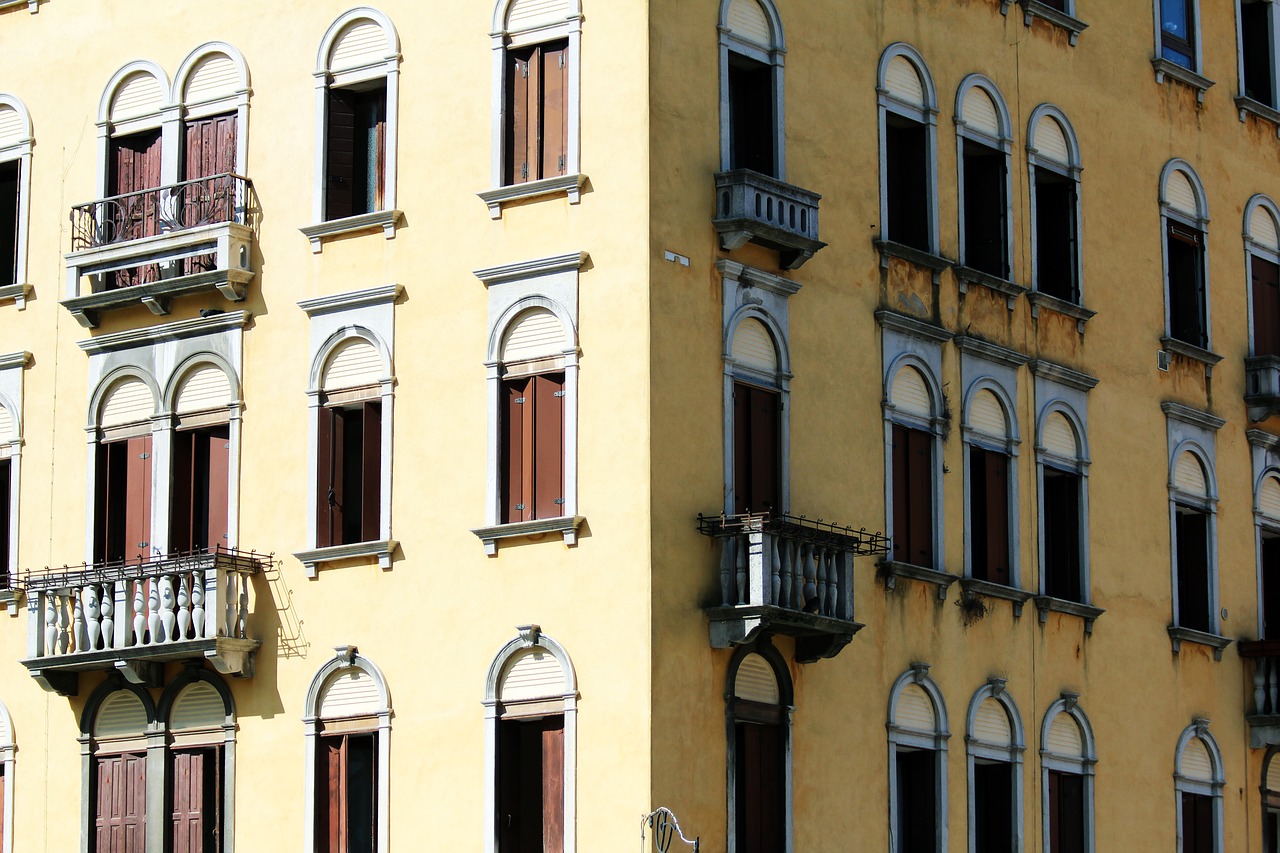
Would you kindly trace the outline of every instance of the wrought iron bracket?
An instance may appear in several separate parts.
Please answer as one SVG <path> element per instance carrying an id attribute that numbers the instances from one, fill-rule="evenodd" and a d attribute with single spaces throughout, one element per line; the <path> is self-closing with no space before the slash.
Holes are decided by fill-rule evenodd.
<path id="1" fill-rule="evenodd" d="M 699 853 L 700 845 L 700 837 L 696 837 L 692 840 L 685 837 L 673 812 L 665 807 L 660 807 L 642 818 L 641 831 L 641 853 L 645 852 L 645 827 L 652 827 L 654 831 L 654 845 L 658 853 L 668 853 L 672 843 L 678 837 L 680 841 L 691 846 L 693 853 Z"/>

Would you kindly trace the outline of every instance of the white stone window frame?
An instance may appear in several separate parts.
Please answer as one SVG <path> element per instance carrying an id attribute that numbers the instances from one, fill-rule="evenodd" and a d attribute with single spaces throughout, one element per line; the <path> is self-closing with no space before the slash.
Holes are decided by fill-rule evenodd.
<path id="1" fill-rule="evenodd" d="M 1038 293 L 1039 279 L 1037 244 L 1039 224 L 1037 214 L 1036 170 L 1041 169 L 1068 178 L 1074 185 L 1075 204 L 1073 215 L 1076 237 L 1075 241 L 1074 276 L 1078 296 L 1075 305 L 1084 306 L 1083 222 L 1083 210 L 1081 195 L 1081 155 L 1077 136 L 1073 127 L 1063 111 L 1053 104 L 1043 103 L 1034 109 L 1028 121 L 1026 149 L 1027 154 L 1030 227 L 1030 245 L 1031 285 Z M 1036 146 L 1036 131 L 1041 120 L 1046 117 L 1056 121 L 1063 132 L 1068 148 L 1068 163 L 1064 164 L 1041 156 Z"/>
<path id="2" fill-rule="evenodd" d="M 1011 588 L 1021 589 L 1019 495 L 1018 457 L 1021 440 L 1016 411 L 1017 389 L 1017 367 L 1019 362 L 1025 363 L 1025 357 L 1011 352 L 998 353 L 1006 358 L 1004 363 L 982 357 L 981 350 L 974 351 L 967 341 L 961 356 L 961 374 L 966 384 L 961 432 L 964 479 L 964 512 L 965 516 L 964 569 L 965 577 L 973 578 L 972 558 L 971 484 L 973 477 L 970 460 L 972 446 L 1008 457 L 1007 490 L 1007 512 L 1009 535 L 1009 578 Z M 1005 418 L 1005 437 L 1001 440 L 974 429 L 971 423 L 971 408 L 977 395 L 984 390 L 993 394 L 1003 410 Z"/>
<path id="3" fill-rule="evenodd" d="M 789 299 L 802 288 L 800 284 L 780 276 L 722 258 L 715 264 L 721 278 L 722 300 L 723 425 L 725 513 L 733 514 L 736 504 L 734 418 L 733 388 L 737 381 L 776 392 L 779 396 L 778 455 L 778 496 L 781 512 L 790 512 L 789 476 L 790 472 L 790 383 L 792 379 L 789 340 Z M 778 365 L 776 373 L 766 373 L 736 361 L 732 356 L 734 337 L 743 322 L 749 319 L 758 321 L 765 327 L 773 341 Z"/>
<path id="4" fill-rule="evenodd" d="M 182 123 L 187 119 L 195 119 L 227 113 L 235 113 L 237 126 L 235 172 L 247 177 L 249 99 L 252 93 L 247 63 L 239 50 L 228 42 L 215 41 L 205 43 L 192 50 L 178 67 L 169 100 L 180 108 L 177 114 L 178 125 L 175 129 L 174 146 L 169 145 L 169 137 L 164 140 L 164 156 L 173 147 L 173 182 L 177 182 L 180 169 L 177 159 L 180 148 L 177 137 L 183 133 Z M 233 91 L 219 98 L 188 103 L 186 93 L 192 74 L 202 61 L 218 54 L 227 56 L 236 67 L 237 81 Z"/>
<path id="5" fill-rule="evenodd" d="M 1089 26 L 1076 17 L 1076 0 L 1064 0 L 1064 10 L 1060 11 L 1044 0 L 1001 0 L 1001 15 L 1007 15 L 1010 4 L 1017 2 L 1023 9 L 1023 22 L 1026 27 L 1031 27 L 1033 19 L 1038 18 L 1066 31 L 1069 45 L 1073 47 L 1077 44 L 1079 36 Z"/>
<path id="6" fill-rule="evenodd" d="M 935 756 L 935 825 L 937 850 L 948 850 L 948 743 L 950 735 L 946 706 L 941 691 L 928 673 L 930 664 L 913 663 L 908 670 L 898 676 L 891 688 L 887 711 L 886 725 L 888 737 L 889 847 L 891 851 L 899 850 L 896 834 L 899 811 L 896 757 L 900 749 L 932 751 Z M 900 727 L 895 724 L 898 700 L 903 690 L 908 684 L 916 684 L 925 692 L 934 707 L 935 731 L 927 733 Z"/>
<path id="7" fill-rule="evenodd" d="M 24 443 L 23 432 L 23 391 L 25 370 L 32 362 L 31 352 L 21 351 L 0 356 L 0 408 L 7 410 L 13 425 L 13 432 L 6 442 L 0 444 L 0 459 L 8 459 L 10 467 L 9 504 L 0 510 L 7 514 L 9 529 L 9 542 L 7 558 L 11 585 L 18 569 L 21 480 L 21 456 Z M 14 604 L 14 592 L 10 589 L 0 590 L 0 602 L 8 605 L 10 617 L 17 617 L 20 609 Z"/>
<path id="8" fill-rule="evenodd" d="M 1175 350 L 1187 349 L 1210 356 L 1213 344 L 1211 306 L 1211 291 L 1208 237 L 1209 211 L 1204 187 L 1196 171 L 1186 160 L 1176 158 L 1168 161 L 1161 171 L 1159 186 L 1160 230 L 1164 292 L 1164 345 Z M 1203 289 L 1203 313 L 1206 345 L 1202 348 L 1173 337 L 1171 322 L 1171 300 L 1168 225 L 1170 221 L 1198 231 L 1203 239 L 1200 255 Z M 1196 195 L 1197 210 L 1193 216 L 1174 208 L 1167 194 L 1168 181 L 1176 170 L 1185 175 Z"/>
<path id="9" fill-rule="evenodd" d="M 1005 265 L 1008 273 L 1004 280 L 1011 283 L 1016 280 L 1014 242 L 1014 204 L 1012 174 L 1012 125 L 1007 105 L 996 84 L 984 75 L 974 73 L 966 76 L 957 88 L 954 117 L 957 149 L 957 184 L 958 254 L 961 267 L 967 267 L 968 261 L 965 255 L 965 202 L 964 151 L 966 140 L 1001 153 L 1004 159 L 1004 189 L 1005 205 L 1003 213 L 1005 236 Z M 965 120 L 963 106 L 969 91 L 974 88 L 981 89 L 993 102 L 1000 125 L 998 136 L 993 136 L 970 126 Z"/>
<path id="10" fill-rule="evenodd" d="M 493 13 L 490 37 L 492 55 L 491 114 L 491 188 L 477 194 L 487 205 L 491 219 L 501 219 L 504 205 L 510 202 L 564 193 L 570 204 L 578 204 L 587 178 L 581 171 L 581 49 L 583 15 L 580 0 L 566 0 L 569 11 L 563 21 L 524 30 L 507 29 L 508 11 L 519 0 L 498 0 Z M 503 185 L 506 115 L 506 55 L 508 49 L 529 46 L 561 39 L 568 40 L 566 105 L 567 117 L 566 163 L 564 175 L 520 184 Z"/>
<path id="11" fill-rule="evenodd" d="M 496 556 L 501 540 L 547 533 L 559 533 L 567 546 L 577 545 L 577 530 L 585 519 L 579 514 L 578 475 L 578 410 L 580 349 L 578 336 L 579 274 L 590 258 L 584 251 L 497 266 L 473 271 L 488 290 L 488 334 L 485 359 L 488 436 L 486 459 L 485 525 L 472 531 L 482 540 L 487 555 Z M 502 386 L 505 370 L 500 354 L 506 333 L 523 313 L 531 309 L 545 309 L 559 320 L 567 345 L 558 358 L 564 371 L 564 496 L 562 517 L 511 523 L 501 523 L 501 471 Z"/>
<path id="12" fill-rule="evenodd" d="M 897 42 L 888 46 L 881 55 L 877 71 L 879 186 L 880 221 L 879 230 L 881 241 L 896 242 L 888 224 L 887 116 L 891 113 L 922 125 L 926 131 L 927 181 L 928 197 L 926 201 L 929 224 L 930 253 L 937 255 L 940 251 L 937 120 L 938 112 L 937 90 L 931 74 L 921 54 L 911 45 L 901 42 Z M 899 56 L 912 65 L 920 78 L 925 99 L 924 107 L 907 103 L 895 97 L 889 92 L 886 76 L 890 63 Z"/>
<path id="13" fill-rule="evenodd" d="M 13 838 L 15 831 L 14 818 L 15 758 L 17 750 L 16 739 L 12 716 L 4 703 L 0 701 L 0 765 L 3 769 L 3 800 L 0 804 L 4 823 L 4 830 L 0 834 L 0 853 L 14 853 Z"/>
<path id="14" fill-rule="evenodd" d="M 1009 764 L 1011 771 L 1012 850 L 1016 853 L 1024 849 L 1024 807 L 1023 788 L 1025 733 L 1020 712 L 1003 678 L 992 678 L 972 696 L 966 716 L 967 788 L 969 793 L 967 818 L 968 832 L 968 849 L 973 853 L 983 853 L 977 847 L 976 828 L 977 822 L 975 776 L 975 764 L 979 760 Z M 996 744 L 985 741 L 975 734 L 975 724 L 979 708 L 988 697 L 999 703 L 1009 720 L 1011 738 L 1009 744 Z"/>
<path id="15" fill-rule="evenodd" d="M 1280 12 L 1272 0 L 1260 0 L 1268 9 L 1269 44 L 1271 56 L 1269 64 L 1272 92 L 1272 103 L 1256 100 L 1246 95 L 1244 42 L 1243 33 L 1243 0 L 1235 0 L 1234 8 L 1236 29 L 1238 94 L 1235 99 L 1239 120 L 1245 123 L 1248 114 L 1257 115 L 1277 125 L 1277 134 L 1280 135 L 1280 64 L 1275 56 L 1276 46 L 1280 44 Z"/>
<path id="16" fill-rule="evenodd" d="M 737 748 L 736 679 L 743 660 L 753 653 L 761 657 L 771 666 L 779 691 L 779 707 L 782 715 L 783 753 L 784 798 L 783 817 L 785 847 L 778 853 L 791 853 L 794 849 L 794 828 L 792 746 L 792 720 L 795 710 L 794 687 L 784 656 L 765 638 L 750 644 L 739 646 L 732 656 L 727 670 L 725 694 L 726 700 L 726 834 L 727 842 L 726 853 L 738 853 L 736 801 L 737 783 Z"/>
<path id="17" fill-rule="evenodd" d="M 391 570 L 398 543 L 392 530 L 392 499 L 394 395 L 396 380 L 394 364 L 394 306 L 404 293 L 403 285 L 392 284 L 300 301 L 298 305 L 309 317 L 311 359 L 306 393 L 308 398 L 308 477 L 307 548 L 293 553 L 302 562 L 308 578 L 316 578 L 319 568 L 330 562 L 357 558 L 376 557 L 381 570 Z M 376 349 L 382 361 L 382 374 L 378 380 L 378 397 L 381 407 L 379 523 L 377 540 L 317 548 L 317 501 L 320 410 L 325 406 L 324 371 L 329 358 L 338 347 L 352 340 L 364 340 Z"/>
<path id="18" fill-rule="evenodd" d="M 1215 82 L 1203 76 L 1203 44 L 1199 0 L 1185 0 L 1192 20 L 1194 32 L 1190 41 L 1193 49 L 1192 68 L 1188 69 L 1163 57 L 1162 23 L 1163 19 L 1162 6 L 1163 0 L 1153 0 L 1153 22 L 1154 52 L 1151 62 L 1154 69 L 1156 82 L 1163 83 L 1166 76 L 1184 83 L 1195 90 L 1198 103 L 1203 103 L 1205 93 Z"/>
<path id="19" fill-rule="evenodd" d="M 769 25 L 771 43 L 767 48 L 732 33 L 727 17 L 734 0 L 720 0 L 717 22 L 719 58 L 719 107 L 721 171 L 732 169 L 731 108 L 729 94 L 729 54 L 736 53 L 771 67 L 774 104 L 774 177 L 780 181 L 786 181 L 785 62 L 786 47 L 785 36 L 779 13 L 771 0 L 751 0 L 759 5 Z"/>
<path id="20" fill-rule="evenodd" d="M 1166 416 L 1167 438 L 1169 454 L 1167 487 L 1169 494 L 1170 555 L 1172 616 L 1171 627 L 1180 629 L 1177 560 L 1178 550 L 1176 518 L 1179 506 L 1205 514 L 1207 526 L 1207 546 L 1208 600 L 1211 634 L 1217 636 L 1221 630 L 1220 614 L 1217 516 L 1218 492 L 1215 459 L 1215 434 L 1225 423 L 1224 419 L 1178 404 L 1166 402 L 1161 407 Z M 1185 452 L 1191 453 L 1201 465 L 1205 477 L 1206 495 L 1191 494 L 1177 486 L 1176 467 Z M 1221 649 L 1215 649 L 1215 659 L 1221 659 Z M 1173 650 L 1178 651 L 1177 638 Z"/>
<path id="21" fill-rule="evenodd" d="M 319 44 L 314 72 L 315 107 L 312 224 L 299 229 L 308 238 L 312 253 L 321 253 L 325 240 L 344 235 L 381 228 L 385 239 L 394 239 L 404 214 L 397 206 L 399 81 L 402 55 L 400 40 L 394 24 L 386 14 L 372 7 L 363 6 L 347 10 L 330 24 Z M 383 202 L 382 210 L 326 221 L 328 129 L 329 89 L 366 86 L 380 80 L 385 82 L 386 96 Z M 362 66 L 336 71 L 331 70 L 331 54 L 343 32 L 351 25 L 362 20 L 370 21 L 382 30 L 388 47 L 386 54 L 380 59 Z"/>
<path id="22" fill-rule="evenodd" d="M 28 251 L 30 215 L 32 152 L 34 141 L 33 127 L 29 112 L 23 102 L 14 95 L 0 94 L 0 107 L 12 108 L 18 115 L 23 125 L 23 137 L 0 149 L 0 163 L 18 161 L 18 207 L 16 221 L 15 281 L 11 283 L 0 283 L 0 301 L 12 299 L 19 310 L 24 310 L 32 287 L 28 280 Z"/>
<path id="23" fill-rule="evenodd" d="M 1271 217 L 1280 235 L 1280 209 L 1269 196 L 1260 193 L 1252 196 L 1245 205 L 1242 228 L 1245 257 L 1245 283 L 1248 311 L 1247 319 L 1249 340 L 1249 352 L 1252 357 L 1256 352 L 1256 342 L 1254 336 L 1255 327 L 1252 280 L 1251 273 L 1253 259 L 1257 258 L 1280 266 L 1280 245 L 1268 245 L 1262 242 L 1254 232 L 1252 225 L 1253 215 L 1261 208 Z M 1276 16 L 1280 21 L 1280 12 Z M 1280 66 L 1280 57 L 1276 63 Z"/>
<path id="24" fill-rule="evenodd" d="M 243 354 L 242 330 L 249 320 L 246 312 L 240 311 L 98 336 L 77 343 L 89 357 L 88 384 L 91 389 L 87 410 L 85 562 L 94 562 L 94 527 L 92 509 L 97 493 L 97 448 L 105 437 L 100 422 L 102 407 L 109 393 L 120 380 L 131 378 L 144 382 L 152 393 L 153 405 L 149 422 L 137 427 L 138 434 L 150 434 L 152 441 L 151 553 L 168 554 L 172 440 L 177 421 L 173 410 L 179 388 L 193 369 L 210 364 L 226 374 L 232 397 L 226 407 L 229 432 L 227 544 L 233 548 L 239 546 L 238 503 L 240 472 Z"/>
<path id="25" fill-rule="evenodd" d="M 95 760 L 104 745 L 94 734 L 98 713 L 104 702 L 117 691 L 129 692 L 141 702 L 146 718 L 144 729 L 129 736 L 135 751 L 145 750 L 146 794 L 145 839 L 155 846 L 150 849 L 163 849 L 172 814 L 165 807 L 165 786 L 168 752 L 167 735 L 163 720 L 158 715 L 156 704 L 149 692 L 141 686 L 129 683 L 115 673 L 100 684 L 87 700 L 80 718 L 81 776 L 80 821 L 81 839 L 94 838 L 96 802 L 93 796 L 96 773 Z"/>
<path id="26" fill-rule="evenodd" d="M 1042 850 L 1052 850 L 1050 833 L 1049 772 L 1054 771 L 1082 776 L 1084 824 L 1084 853 L 1093 853 L 1095 846 L 1094 778 L 1097 758 L 1095 737 L 1088 719 L 1078 703 L 1078 695 L 1065 693 L 1050 705 L 1043 719 L 1040 738 Z M 1066 714 L 1072 718 L 1080 731 L 1082 747 L 1082 755 L 1074 756 L 1063 755 L 1050 750 L 1048 736 L 1054 720 L 1060 714 Z"/>
<path id="27" fill-rule="evenodd" d="M 1224 766 L 1221 752 L 1214 738 L 1208 729 L 1210 721 L 1203 718 L 1197 718 L 1180 734 L 1175 751 L 1175 768 L 1174 772 L 1176 817 L 1177 853 L 1182 853 L 1185 844 L 1182 835 L 1182 793 L 1188 793 L 1212 798 L 1214 816 L 1213 853 L 1223 853 L 1224 818 L 1223 809 L 1223 790 L 1225 785 Z M 1209 782 L 1189 778 L 1183 774 L 1183 757 L 1185 748 L 1193 738 L 1199 739 L 1206 750 L 1212 765 L 1212 778 Z"/>
<path id="28" fill-rule="evenodd" d="M 318 669 L 310 684 L 305 698 L 303 722 L 305 729 L 303 846 L 305 850 L 316 850 L 315 815 L 317 763 L 317 745 L 325 718 L 320 715 L 321 692 L 330 676 L 344 669 L 358 668 L 370 677 L 378 692 L 378 708 L 368 716 L 369 732 L 376 735 L 377 761 L 376 798 L 377 853 L 388 853 L 390 846 L 390 807 L 392 704 L 390 691 L 384 675 L 374 662 L 359 652 L 355 645 L 335 646 L 335 655 Z"/>
<path id="29" fill-rule="evenodd" d="M 484 807 L 485 822 L 484 853 L 498 853 L 497 810 L 498 762 L 498 724 L 503 715 L 499 696 L 506 664 L 519 653 L 536 646 L 553 656 L 560 665 L 563 678 L 562 692 L 546 699 L 557 703 L 564 719 L 563 817 L 564 839 L 563 853 L 576 853 L 577 742 L 578 738 L 577 703 L 579 695 L 577 678 L 570 656 L 561 644 L 541 631 L 541 626 L 535 625 L 517 626 L 518 636 L 507 642 L 494 658 L 487 673 L 482 703 L 484 708 L 484 774 L 485 784 Z"/>

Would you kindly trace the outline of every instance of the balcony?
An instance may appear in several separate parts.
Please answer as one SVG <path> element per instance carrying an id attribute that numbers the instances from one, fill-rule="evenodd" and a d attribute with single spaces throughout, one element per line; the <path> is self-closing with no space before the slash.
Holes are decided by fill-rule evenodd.
<path id="1" fill-rule="evenodd" d="M 249 631 L 251 578 L 267 568 L 268 559 L 254 553 L 219 549 L 215 552 L 165 557 L 145 562 L 93 565 L 23 573 L 18 585 L 26 595 L 28 614 L 28 650 L 24 665 L 43 688 L 64 695 L 76 695 L 79 671 L 118 670 L 133 683 L 157 685 L 163 662 L 207 658 L 219 672 L 240 677 L 253 676 L 253 656 L 260 643 Z"/>
<path id="2" fill-rule="evenodd" d="M 1280 641 L 1272 640 L 1237 641 L 1237 649 L 1240 657 L 1253 663 L 1246 666 L 1246 691 L 1252 694 L 1252 705 L 1245 715 L 1250 729 L 1250 747 L 1255 748 L 1265 748 L 1269 746 L 1280 746 Z"/>
<path id="3" fill-rule="evenodd" d="M 66 297 L 62 303 L 85 328 L 96 328 L 102 312 L 143 304 L 158 316 L 169 313 L 171 300 L 179 296 L 218 292 L 231 302 L 242 301 L 254 276 L 251 257 L 259 209 L 251 181 L 242 176 L 226 173 L 75 205 L 71 210 L 71 251 L 65 255 Z"/>
<path id="4" fill-rule="evenodd" d="M 1248 357 L 1245 359 L 1246 387 L 1244 400 L 1248 409 L 1249 421 L 1261 421 L 1273 415 L 1280 414 L 1280 356 L 1270 355 Z"/>
<path id="5" fill-rule="evenodd" d="M 854 620 L 853 557 L 887 553 L 889 541 L 884 535 L 788 515 L 734 515 L 698 516 L 699 533 L 720 540 L 720 605 L 708 608 L 712 648 L 727 648 L 753 641 L 763 634 L 778 634 L 795 637 L 797 662 L 808 663 L 835 656 L 862 626 Z"/>
<path id="6" fill-rule="evenodd" d="M 828 245 L 818 239 L 818 204 L 820 195 L 751 170 L 739 169 L 720 173 L 715 176 L 717 201 L 714 225 L 720 236 L 722 248 L 730 252 L 750 242 L 778 251 L 781 267 L 791 270 L 798 269 L 820 249 Z"/>

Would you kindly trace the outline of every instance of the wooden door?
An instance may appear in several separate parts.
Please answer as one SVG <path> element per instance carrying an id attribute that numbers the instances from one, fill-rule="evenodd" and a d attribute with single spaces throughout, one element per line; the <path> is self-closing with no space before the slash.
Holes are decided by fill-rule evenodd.
<path id="1" fill-rule="evenodd" d="M 95 853 L 145 853 L 146 754 L 123 754 L 97 758 L 95 833 Z"/>
<path id="2" fill-rule="evenodd" d="M 782 853 L 785 847 L 785 774 L 784 737 L 782 726 L 739 722 L 736 726 L 735 761 L 735 786 L 736 850 L 740 853 Z"/>
<path id="3" fill-rule="evenodd" d="M 170 769 L 171 833 L 170 853 L 218 853 L 220 846 L 220 809 L 221 795 L 219 751 L 216 747 L 203 747 L 192 749 L 174 749 L 171 753 Z"/>
<path id="4" fill-rule="evenodd" d="M 157 129 L 124 136 L 113 137 L 110 141 L 108 171 L 108 197 L 124 196 L 108 204 L 102 214 L 105 220 L 101 225 L 109 242 L 122 242 L 157 235 L 160 231 L 160 215 L 159 192 L 141 192 L 160 187 L 162 158 L 161 131 Z M 159 267 L 155 264 L 147 264 L 134 268 L 117 271 L 107 276 L 107 288 L 133 285 L 159 280 Z"/>

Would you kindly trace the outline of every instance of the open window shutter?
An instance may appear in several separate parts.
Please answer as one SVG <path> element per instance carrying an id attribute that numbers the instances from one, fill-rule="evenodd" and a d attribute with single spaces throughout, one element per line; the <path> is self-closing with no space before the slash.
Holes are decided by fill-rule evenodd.
<path id="1" fill-rule="evenodd" d="M 759 511 L 759 507 L 754 507 L 751 492 L 750 415 L 750 387 L 735 382 L 732 393 L 734 434 L 734 487 L 735 493 L 734 512 L 740 514 L 752 509 Z"/>
<path id="2" fill-rule="evenodd" d="M 1009 562 L 1008 497 L 1008 457 L 999 453 L 988 452 L 983 454 L 985 458 L 986 474 L 987 574 L 988 580 L 1008 586 L 1010 579 Z"/>
<path id="3" fill-rule="evenodd" d="M 539 177 L 547 178 L 566 174 L 568 125 L 567 93 L 568 81 L 568 49 L 567 40 L 541 46 L 542 77 L 541 154 L 541 171 Z"/>
<path id="4" fill-rule="evenodd" d="M 513 721 L 501 721 L 498 726 L 497 763 L 497 791 L 498 803 L 497 826 L 499 838 L 499 850 L 519 850 L 517 842 L 519 826 L 518 820 L 521 785 L 519 775 L 520 765 L 519 754 L 521 722 Z"/>
<path id="5" fill-rule="evenodd" d="M 536 57 L 536 49 L 522 50 L 508 50 L 507 57 L 508 100 L 507 107 L 507 184 L 522 183 L 532 179 L 530 174 L 532 165 L 530 154 L 531 147 L 536 145 L 536 100 L 530 110 L 531 97 L 536 98 L 536 67 L 533 62 Z"/>
<path id="6" fill-rule="evenodd" d="M 205 800 L 203 790 L 205 753 L 201 750 L 175 750 L 172 755 L 171 773 L 172 827 L 172 853 L 204 853 L 203 805 Z"/>
<path id="7" fill-rule="evenodd" d="M 527 404 L 526 393 L 529 389 L 530 379 L 504 382 L 504 407 L 503 458 L 505 462 L 501 519 L 503 523 L 527 520 L 525 471 L 526 445 L 526 410 L 533 408 Z"/>
<path id="8" fill-rule="evenodd" d="M 381 438 L 381 404 L 376 401 L 366 401 L 362 407 L 361 489 L 362 493 L 361 507 L 362 515 L 361 524 L 363 541 L 375 541 L 379 539 L 380 522 Z"/>
<path id="9" fill-rule="evenodd" d="M 95 469 L 95 491 L 93 509 L 94 537 L 94 561 L 104 562 L 110 558 L 110 520 L 111 516 L 110 485 L 110 445 L 99 443 L 96 448 Z"/>
<path id="10" fill-rule="evenodd" d="M 345 813 L 345 776 L 346 736 L 321 738 L 322 754 L 317 761 L 317 769 L 321 778 L 317 780 L 316 836 L 330 853 L 339 853 L 346 850 Z"/>
<path id="11" fill-rule="evenodd" d="M 211 553 L 220 545 L 224 547 L 228 546 L 229 500 L 229 432 L 225 426 L 221 428 L 200 433 L 200 440 L 208 442 L 208 500 L 207 547 Z"/>
<path id="12" fill-rule="evenodd" d="M 751 406 L 750 447 L 752 494 L 755 511 L 780 512 L 778 489 L 780 395 L 763 389 L 751 388 L 750 392 Z"/>
<path id="13" fill-rule="evenodd" d="M 372 129 L 373 149 L 371 153 L 373 160 L 371 171 L 374 184 L 372 189 L 373 203 L 373 210 L 385 210 L 385 205 L 387 146 L 387 92 L 384 84 L 374 95 L 375 99 L 374 125 Z"/>
<path id="14" fill-rule="evenodd" d="M 534 376 L 531 384 L 534 398 L 534 470 L 533 474 L 535 518 L 554 518 L 564 515 L 564 374 L 544 374 Z"/>
<path id="15" fill-rule="evenodd" d="M 335 521 L 335 508 L 339 495 L 340 482 L 335 484 L 335 477 L 341 478 L 341 465 L 336 455 L 339 442 L 335 440 L 335 428 L 340 421 L 336 418 L 334 410 L 326 407 L 318 409 L 316 498 L 317 502 L 316 547 L 327 547 L 338 543 L 341 525 Z"/>
<path id="16" fill-rule="evenodd" d="M 1275 263 L 1253 256 L 1250 260 L 1253 299 L 1254 355 L 1280 355 L 1280 268 Z"/>
<path id="17" fill-rule="evenodd" d="M 909 562 L 929 568 L 933 568 L 932 511 L 932 435 L 919 430 L 907 430 L 909 445 L 909 463 L 908 468 L 910 504 L 908 511 L 910 516 L 911 555 Z"/>
<path id="18" fill-rule="evenodd" d="M 133 559 L 140 555 L 144 559 L 150 559 L 151 497 L 152 486 L 151 469 L 151 435 L 129 438 L 127 443 L 124 554 L 126 560 Z"/>
<path id="19" fill-rule="evenodd" d="M 910 529 L 910 481 L 908 476 L 909 460 L 907 428 L 895 424 L 892 428 L 893 523 L 893 559 L 900 562 L 911 562 Z"/>
<path id="20" fill-rule="evenodd" d="M 194 444 L 196 437 L 195 431 L 181 431 L 174 434 L 172 440 L 172 462 L 171 467 L 169 551 L 187 552 L 193 548 L 196 476 L 194 471 L 196 460 Z"/>
<path id="21" fill-rule="evenodd" d="M 326 150 L 326 195 L 325 220 L 332 220 L 351 216 L 354 208 L 355 110 L 352 93 L 341 89 L 330 89 L 328 99 Z"/>
<path id="22" fill-rule="evenodd" d="M 544 719 L 542 727 L 542 799 L 543 853 L 563 853 L 564 827 L 564 727 L 563 716 L 557 715 Z"/>
<path id="23" fill-rule="evenodd" d="M 10 584 L 10 576 L 13 569 L 9 562 L 11 532 L 9 523 L 11 502 L 13 498 L 11 487 L 11 459 L 0 460 L 0 588 L 8 588 Z M 3 838 L 2 827 L 0 827 L 0 838 Z"/>

